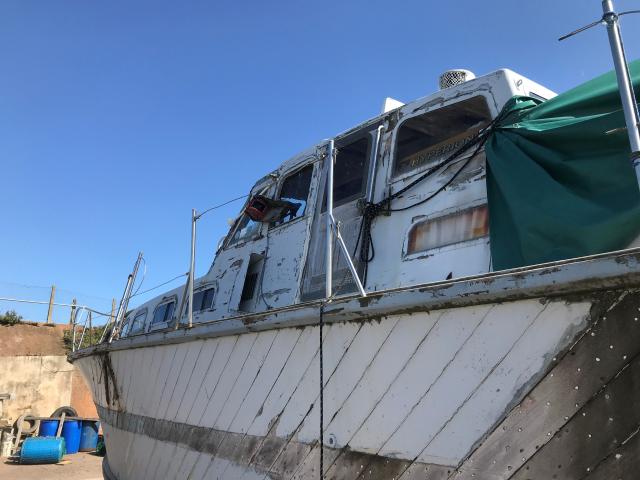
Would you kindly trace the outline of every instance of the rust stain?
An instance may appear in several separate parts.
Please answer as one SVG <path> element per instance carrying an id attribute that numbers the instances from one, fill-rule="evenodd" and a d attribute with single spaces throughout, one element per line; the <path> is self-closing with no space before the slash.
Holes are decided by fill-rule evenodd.
<path id="1" fill-rule="evenodd" d="M 114 406 L 119 412 L 122 408 L 120 401 L 120 395 L 118 389 L 117 382 L 113 368 L 109 352 L 99 352 L 97 356 L 101 367 L 102 375 L 104 379 L 105 399 L 108 406 Z"/>

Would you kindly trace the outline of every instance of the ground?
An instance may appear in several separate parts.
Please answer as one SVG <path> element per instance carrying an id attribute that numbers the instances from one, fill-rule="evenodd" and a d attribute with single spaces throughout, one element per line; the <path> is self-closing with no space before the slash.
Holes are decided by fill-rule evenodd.
<path id="1" fill-rule="evenodd" d="M 102 463 L 102 457 L 89 453 L 77 453 L 79 454 L 66 455 L 61 463 L 50 465 L 22 465 L 7 462 L 6 458 L 0 459 L 0 479 L 5 480 L 103 480 L 101 465 Z"/>

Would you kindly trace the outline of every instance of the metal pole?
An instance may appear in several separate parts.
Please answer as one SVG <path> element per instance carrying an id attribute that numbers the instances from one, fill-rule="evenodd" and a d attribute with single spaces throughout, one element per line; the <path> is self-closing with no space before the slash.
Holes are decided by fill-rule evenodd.
<path id="1" fill-rule="evenodd" d="M 115 298 L 112 298 L 112 302 L 111 313 L 109 319 L 109 321 L 114 321 L 115 317 L 116 306 L 116 302 Z"/>
<path id="2" fill-rule="evenodd" d="M 370 163 L 369 181 L 368 183 L 366 195 L 367 195 L 366 200 L 369 203 L 373 201 L 373 196 L 375 185 L 377 165 L 377 159 L 378 159 L 380 143 L 384 126 L 382 125 L 377 128 L 374 143 L 374 149 Z"/>
<path id="3" fill-rule="evenodd" d="M 614 65 L 620 93 L 621 99 L 631 150 L 631 157 L 634 168 L 639 183 L 640 185 L 640 134 L 638 130 L 638 123 L 640 119 L 638 115 L 638 109 L 634 93 L 626 60 L 620 28 L 618 14 L 614 11 L 613 0 L 602 0 L 603 15 L 603 19 L 606 24 L 607 28 Z"/>
<path id="4" fill-rule="evenodd" d="M 109 339 L 110 344 L 117 333 L 122 320 L 124 318 L 133 287 L 136 278 L 140 263 L 142 260 L 143 252 L 139 252 L 136 262 L 135 261 L 133 272 L 128 277 L 125 289 L 118 308 Z M 101 339 L 102 341 L 107 330 L 108 322 L 107 323 Z"/>
<path id="5" fill-rule="evenodd" d="M 49 324 L 53 323 L 52 318 L 53 308 L 55 296 L 55 285 L 52 285 L 47 316 L 46 323 Z"/>
<path id="6" fill-rule="evenodd" d="M 326 277 L 325 286 L 325 294 L 327 299 L 331 298 L 332 292 L 333 243 L 333 191 L 334 169 L 335 155 L 334 140 L 329 141 L 327 155 L 327 161 L 329 162 L 327 171 L 326 194 L 327 201 L 326 202 L 326 256 L 325 260 L 326 262 L 325 273 Z"/>
<path id="7" fill-rule="evenodd" d="M 332 215 L 332 224 L 335 229 L 335 235 L 339 245 L 341 248 L 345 257 L 346 262 L 355 283 L 362 297 L 366 297 L 367 296 L 354 264 L 344 241 L 341 234 L 337 223 Z"/>
<path id="8" fill-rule="evenodd" d="M 72 324 L 75 322 L 77 300 L 74 297 L 72 300 L 72 305 L 71 310 L 69 323 Z"/>
<path id="9" fill-rule="evenodd" d="M 191 236 L 191 253 L 190 258 L 189 281 L 189 286 L 188 293 L 189 297 L 188 310 L 188 324 L 191 328 L 193 324 L 193 300 L 195 260 L 195 256 L 196 228 L 196 223 L 198 218 L 195 209 L 192 209 Z"/>

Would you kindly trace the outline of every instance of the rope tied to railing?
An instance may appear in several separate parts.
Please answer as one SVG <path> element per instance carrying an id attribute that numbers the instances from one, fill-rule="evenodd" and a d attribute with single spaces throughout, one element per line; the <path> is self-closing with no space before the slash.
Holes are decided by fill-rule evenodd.
<path id="1" fill-rule="evenodd" d="M 375 258 L 375 250 L 371 233 L 373 221 L 381 214 L 389 215 L 393 212 L 405 211 L 423 204 L 432 199 L 451 185 L 451 184 L 478 154 L 483 147 L 493 131 L 497 128 L 507 113 L 503 110 L 483 129 L 478 132 L 444 160 L 429 169 L 399 190 L 390 194 L 378 202 L 368 202 L 364 201 L 359 204 L 362 216 L 361 224 L 356 242 L 356 249 L 362 239 L 363 243 L 360 251 L 359 260 L 364 264 L 363 283 L 366 283 L 368 264 Z M 476 148 L 459 169 L 442 185 L 435 191 L 426 197 L 410 205 L 395 209 L 391 208 L 392 202 L 411 189 L 455 161 L 474 146 Z"/>

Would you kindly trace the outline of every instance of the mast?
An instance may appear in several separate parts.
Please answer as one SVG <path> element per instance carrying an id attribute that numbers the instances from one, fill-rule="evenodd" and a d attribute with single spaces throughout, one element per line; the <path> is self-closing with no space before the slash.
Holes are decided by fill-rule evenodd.
<path id="1" fill-rule="evenodd" d="M 640 134 L 639 129 L 640 117 L 626 58 L 619 22 L 621 16 L 634 13 L 640 13 L 640 10 L 625 11 L 618 14 L 614 9 L 613 0 L 602 0 L 603 15 L 601 19 L 561 37 L 558 39 L 561 41 L 599 24 L 606 24 L 620 95 L 631 151 L 631 159 L 638 182 L 640 187 Z"/>

